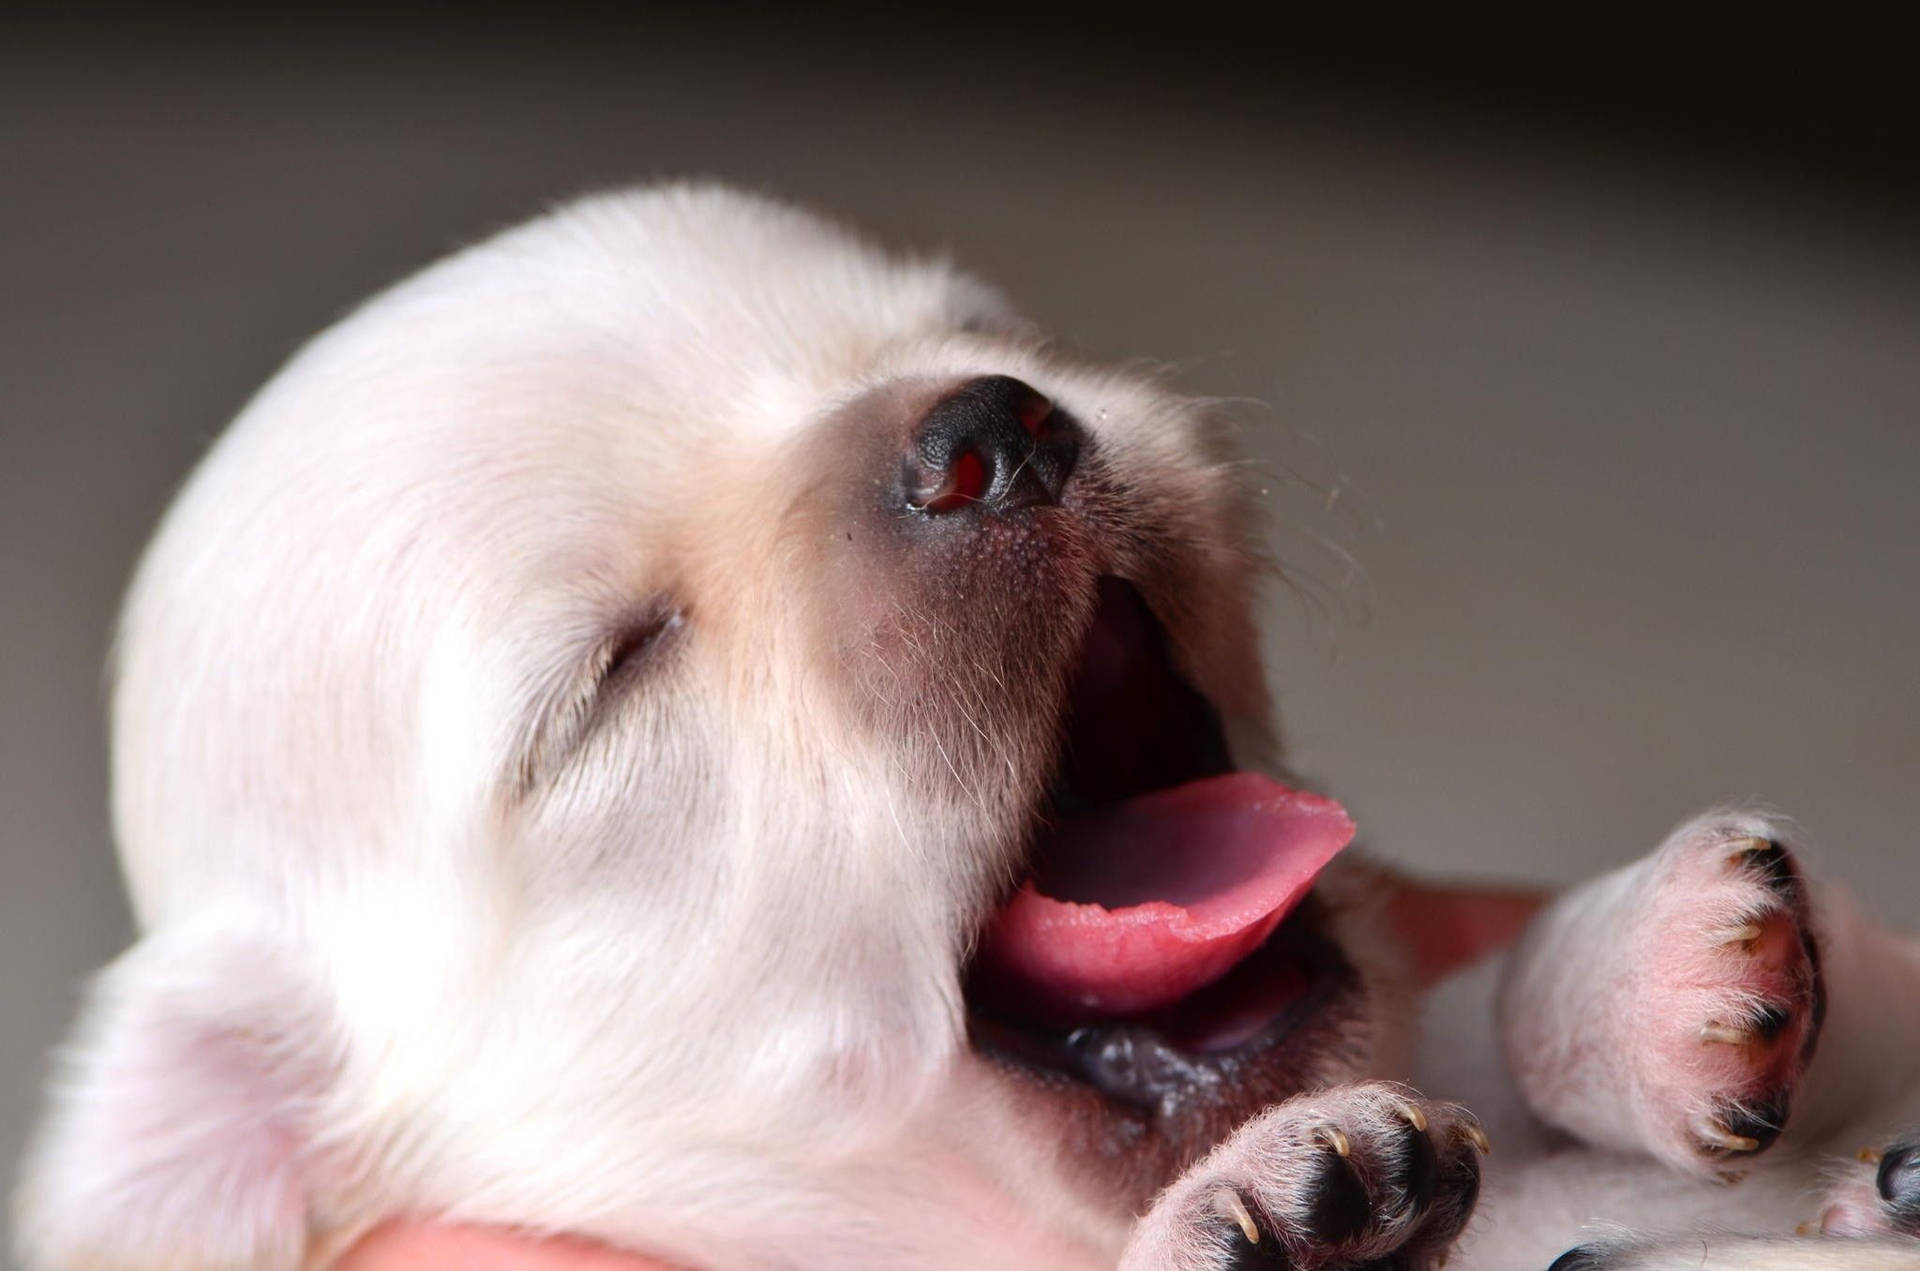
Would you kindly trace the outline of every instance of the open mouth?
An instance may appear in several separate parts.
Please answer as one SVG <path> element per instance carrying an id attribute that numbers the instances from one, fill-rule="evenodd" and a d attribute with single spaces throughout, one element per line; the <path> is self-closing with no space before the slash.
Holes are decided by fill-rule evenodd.
<path id="1" fill-rule="evenodd" d="M 1068 703 L 1068 735 L 1060 774 L 1036 829 L 1027 875 L 988 927 L 967 979 L 977 1041 L 991 1051 L 1092 1085 L 1119 1103 L 1157 1110 L 1197 1082 L 1217 1084 L 1225 1072 L 1287 1035 L 1351 977 L 1345 961 L 1316 927 L 1311 890 L 1316 876 L 1351 839 L 1355 828 L 1337 803 L 1232 766 L 1218 711 L 1174 670 L 1164 630 L 1131 583 L 1103 577 L 1096 615 L 1082 649 Z"/>

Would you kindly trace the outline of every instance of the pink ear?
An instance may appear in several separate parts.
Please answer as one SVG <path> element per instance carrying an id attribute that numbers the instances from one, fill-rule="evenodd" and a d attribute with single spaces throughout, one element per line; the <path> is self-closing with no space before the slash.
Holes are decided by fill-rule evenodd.
<path id="1" fill-rule="evenodd" d="M 307 1246 L 313 1107 L 332 1080 L 336 1044 L 324 999 L 271 942 L 231 932 L 168 932 L 145 939 L 100 976 L 55 1085 L 51 1109 L 29 1156 L 15 1214 L 18 1251 L 28 1268 L 194 1268 L 293 1271 Z"/>

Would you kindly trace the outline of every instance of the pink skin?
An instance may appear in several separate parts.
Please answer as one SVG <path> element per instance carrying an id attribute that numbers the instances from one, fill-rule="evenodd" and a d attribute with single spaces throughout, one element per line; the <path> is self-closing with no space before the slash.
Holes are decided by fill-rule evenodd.
<path id="1" fill-rule="evenodd" d="M 335 1266 L 334 1271 L 608 1271 L 685 1271 L 649 1258 L 622 1253 L 588 1241 L 562 1237 L 536 1238 L 509 1230 L 410 1222 L 384 1224 L 355 1245 Z M 1407 935 L 1426 984 L 1436 982 L 1448 973 L 1509 945 L 1548 897 L 1539 893 L 1511 891 L 1477 891 L 1430 887 L 1396 879 L 1392 909 L 1398 928 Z"/>

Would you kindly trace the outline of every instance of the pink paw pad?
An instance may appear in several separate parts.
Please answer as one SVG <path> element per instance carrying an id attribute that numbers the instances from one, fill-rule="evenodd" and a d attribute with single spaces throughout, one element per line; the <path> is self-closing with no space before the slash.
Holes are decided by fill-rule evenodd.
<path id="1" fill-rule="evenodd" d="M 1710 824 L 1673 847 L 1651 898 L 1650 938 L 1639 974 L 1640 1025 L 1648 1044 L 1640 1067 L 1644 1087 L 1698 1160 L 1731 1161 L 1770 1147 L 1786 1125 L 1794 1092 L 1818 1040 L 1824 1009 L 1818 947 L 1810 931 L 1806 887 L 1791 851 L 1774 838 L 1742 832 L 1743 827 Z"/>

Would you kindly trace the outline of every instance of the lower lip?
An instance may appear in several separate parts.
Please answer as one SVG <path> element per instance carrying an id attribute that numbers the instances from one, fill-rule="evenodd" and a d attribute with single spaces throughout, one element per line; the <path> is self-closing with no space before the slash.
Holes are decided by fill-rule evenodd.
<path id="1" fill-rule="evenodd" d="M 1312 1003 L 1326 980 L 1322 959 L 1314 956 L 1285 922 L 1268 939 L 1219 980 L 1145 1018 L 1171 1045 L 1196 1054 L 1216 1054 L 1245 1046 Z"/>
<path id="2" fill-rule="evenodd" d="M 1349 982 L 1350 971 L 1339 951 L 1321 931 L 1320 909 L 1311 894 L 1264 943 L 1221 979 L 1158 1011 L 1074 1027 L 1063 1020 L 1047 1026 L 979 1006 L 979 997 L 969 993 L 978 1019 L 990 1022 L 988 1047 L 1045 1067 L 1075 1066 L 1055 1053 L 1066 1039 L 1113 1028 L 1147 1028 L 1171 1047 L 1196 1058 L 1216 1058 L 1232 1063 L 1233 1052 L 1275 1044 L 1311 1018 Z"/>

